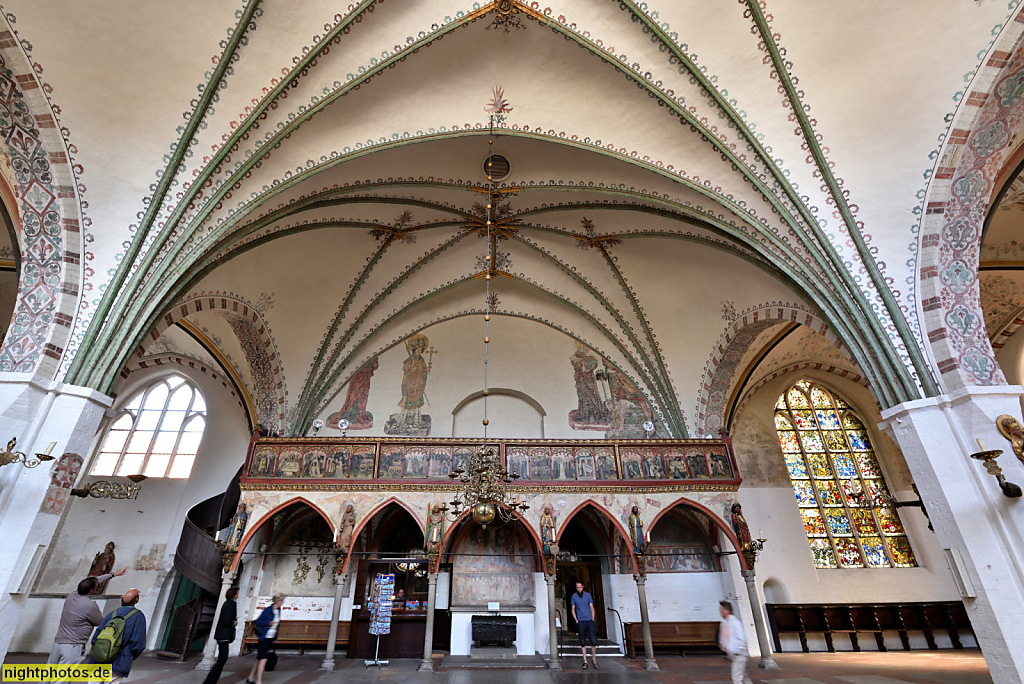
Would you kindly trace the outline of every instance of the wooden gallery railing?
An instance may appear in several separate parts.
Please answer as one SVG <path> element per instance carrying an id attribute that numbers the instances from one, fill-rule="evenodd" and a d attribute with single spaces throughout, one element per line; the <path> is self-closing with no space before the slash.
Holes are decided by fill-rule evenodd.
<path id="1" fill-rule="evenodd" d="M 492 440 L 509 472 L 519 474 L 519 486 L 612 486 L 649 487 L 704 491 L 736 490 L 741 480 L 729 440 L 650 440 L 624 441 L 598 440 Z M 480 439 L 401 439 L 344 437 L 306 438 L 260 438 L 251 442 L 242 479 L 244 489 L 319 489 L 337 485 L 413 483 L 441 486 L 450 482 L 448 475 L 479 447 Z"/>

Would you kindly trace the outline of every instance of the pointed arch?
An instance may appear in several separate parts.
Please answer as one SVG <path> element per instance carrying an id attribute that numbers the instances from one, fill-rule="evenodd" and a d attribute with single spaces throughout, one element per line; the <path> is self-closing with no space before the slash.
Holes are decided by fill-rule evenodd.
<path id="1" fill-rule="evenodd" d="M 706 365 L 699 390 L 697 407 L 695 413 L 697 434 L 716 433 L 726 427 L 731 403 L 729 393 L 739 362 L 752 345 L 760 333 L 773 326 L 788 323 L 806 326 L 823 337 L 835 346 L 849 359 L 851 354 L 823 319 L 798 305 L 779 302 L 773 302 L 752 307 L 736 315 L 717 342 Z"/>
<path id="2" fill-rule="evenodd" d="M 742 546 L 732 528 L 718 515 L 706 506 L 690 498 L 684 496 L 677 499 L 659 511 L 649 523 L 649 529 L 653 527 L 663 516 L 676 507 L 683 506 L 697 510 L 707 516 L 726 536 L 736 551 L 739 562 L 742 570 L 751 570 L 742 551 Z"/>
<path id="3" fill-rule="evenodd" d="M 630 540 L 629 534 L 624 524 L 614 516 L 605 508 L 593 499 L 589 498 L 579 504 L 568 513 L 560 524 L 556 526 L 556 539 L 561 539 L 561 536 L 569 522 L 586 508 L 591 507 L 595 509 L 598 514 L 608 519 L 612 525 L 619 533 L 624 540 Z M 635 554 L 631 545 L 627 543 L 627 548 L 633 569 L 633 575 L 639 572 Z"/>
<path id="4" fill-rule="evenodd" d="M 449 554 L 457 536 L 472 523 L 468 509 L 447 526 L 441 546 L 440 558 L 444 558 Z M 533 551 L 532 555 L 535 571 L 542 571 L 542 544 L 539 533 L 526 519 L 521 513 L 517 512 L 514 515 L 514 521 L 521 525 L 533 546 Z"/>
<path id="5" fill-rule="evenodd" d="M 281 503 L 271 509 L 252 524 L 248 526 L 238 547 L 238 552 L 230 565 L 230 571 L 235 572 L 240 561 L 242 553 L 256 534 L 269 521 L 278 513 L 288 508 L 302 504 L 311 508 L 321 516 L 327 524 L 333 535 L 336 531 L 336 526 L 327 513 L 319 506 L 303 496 L 297 495 Z M 241 503 L 246 503 L 243 492 Z"/>
<path id="6" fill-rule="evenodd" d="M 394 504 L 408 513 L 416 523 L 419 528 L 421 533 L 425 534 L 425 523 L 409 504 L 395 496 L 392 496 L 377 504 L 358 521 L 356 526 L 353 531 L 350 548 L 344 551 L 346 557 L 342 572 L 343 574 L 348 572 L 351 559 L 351 554 L 360 535 L 373 518 L 391 504 Z"/>
<path id="7" fill-rule="evenodd" d="M 121 369 L 118 384 L 122 383 L 132 369 L 145 359 L 147 346 L 158 339 L 168 328 L 179 323 L 187 324 L 186 317 L 202 312 L 218 312 L 228 320 L 253 370 L 254 396 L 250 397 L 247 390 L 245 396 L 257 423 L 282 430 L 285 419 L 285 380 L 279 353 L 263 315 L 245 299 L 229 293 L 203 293 L 189 297 L 167 310 L 157 321 Z M 243 385 L 236 372 L 231 374 L 241 390 Z M 270 373 L 256 372 L 255 367 L 270 369 Z M 195 337 L 198 330 L 186 328 L 186 332 Z M 223 364 L 227 370 L 231 365 L 224 359 Z"/>
<path id="8" fill-rule="evenodd" d="M 991 54 L 998 55 L 979 67 L 972 84 L 984 84 L 982 89 L 965 96 L 935 158 L 936 162 L 925 192 L 918 236 L 917 277 L 921 342 L 929 353 L 931 366 L 943 393 L 972 385 L 999 385 L 1007 383 L 985 328 L 980 299 L 978 268 L 986 214 L 1000 188 L 996 183 L 1008 162 L 1024 113 L 1024 102 L 1017 85 L 1024 77 L 1024 47 L 1020 44 L 1024 33 L 1024 10 L 1019 10 L 1000 35 Z"/>
<path id="9" fill-rule="evenodd" d="M 57 119 L 34 70 L 8 23 L 0 26 L 0 109 L 5 113 L 0 119 L 0 139 L 10 160 L 24 171 L 15 191 L 18 199 L 16 220 L 21 262 L 19 292 L 11 325 L 0 349 L 0 371 L 38 374 L 52 378 L 58 375 L 61 363 L 77 344 L 71 333 L 80 310 L 85 273 L 82 266 L 83 225 L 77 193 L 78 185 L 66 143 L 59 132 Z"/>

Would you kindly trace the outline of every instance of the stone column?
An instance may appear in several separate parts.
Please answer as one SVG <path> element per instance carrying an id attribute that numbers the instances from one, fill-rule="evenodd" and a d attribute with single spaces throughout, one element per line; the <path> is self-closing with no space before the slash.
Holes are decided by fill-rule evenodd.
<path id="1" fill-rule="evenodd" d="M 223 606 L 226 599 L 226 594 L 233 582 L 236 573 L 225 570 L 222 574 L 222 580 L 216 608 L 211 628 L 211 632 L 207 639 L 204 649 L 203 657 L 194 669 L 202 671 L 207 671 L 211 669 L 217 658 L 217 643 L 214 637 L 215 631 L 220 618 Z M 230 564 L 225 560 L 225 566 Z M 238 639 L 242 635 L 236 635 Z"/>
<path id="2" fill-rule="evenodd" d="M 653 648 L 648 610 L 645 584 L 647 576 L 638 574 L 633 576 L 637 585 L 639 605 L 641 616 L 645 655 L 645 669 L 650 670 L 660 670 L 660 669 L 654 658 Z"/>
<path id="3" fill-rule="evenodd" d="M 333 671 L 335 667 L 334 653 L 336 648 L 337 634 L 342 602 L 348 593 L 350 575 L 347 574 L 342 577 L 338 575 L 334 575 L 338 580 L 336 586 L 336 591 L 332 608 L 332 614 L 325 657 L 320 668 L 322 670 Z"/>
<path id="4" fill-rule="evenodd" d="M 558 653 L 558 629 L 556 621 L 555 596 L 555 575 L 546 573 L 545 578 L 549 618 L 549 657 L 548 666 L 550 670 L 557 671 L 562 671 Z"/>
<path id="5" fill-rule="evenodd" d="M 433 671 L 432 655 L 433 649 L 433 640 L 435 613 L 435 607 L 437 588 L 438 572 L 430 572 L 428 575 L 428 601 L 425 632 L 424 643 L 424 653 L 422 661 L 419 667 L 419 671 Z"/>
<path id="6" fill-rule="evenodd" d="M 758 666 L 763 669 L 779 669 L 778 664 L 773 660 L 766 627 L 763 608 L 760 601 L 755 582 L 755 570 L 741 570 L 747 588 L 750 605 L 752 610 L 758 644 L 761 656 Z"/>
<path id="7" fill-rule="evenodd" d="M 1021 386 L 972 386 L 944 395 L 908 402 L 882 411 L 882 426 L 896 439 L 928 511 L 937 540 L 945 555 L 945 563 L 931 570 L 940 573 L 949 572 L 959 591 L 995 684 L 1024 682 L 1024 599 L 1024 500 L 1005 497 L 996 480 L 971 454 L 982 451 L 976 440 L 981 439 L 987 449 L 1004 449 L 997 461 L 1009 483 L 1024 484 L 1024 467 L 994 423 L 999 414 L 1021 417 Z"/>

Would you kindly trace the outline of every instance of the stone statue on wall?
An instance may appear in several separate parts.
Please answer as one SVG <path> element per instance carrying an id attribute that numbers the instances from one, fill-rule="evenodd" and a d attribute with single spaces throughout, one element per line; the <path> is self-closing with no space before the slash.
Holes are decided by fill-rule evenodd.
<path id="1" fill-rule="evenodd" d="M 748 525 L 742 512 L 742 506 L 738 503 L 734 503 L 731 508 L 731 524 L 742 549 L 746 549 L 750 547 L 752 538 Z"/>
<path id="2" fill-rule="evenodd" d="M 633 505 L 631 511 L 628 522 L 629 524 L 629 530 L 632 547 L 635 554 L 643 554 L 645 551 L 643 522 L 640 516 L 640 511 L 638 505 Z"/>
<path id="3" fill-rule="evenodd" d="M 428 555 L 435 556 L 439 554 L 444 535 L 445 513 L 442 509 L 440 504 L 435 503 L 428 507 L 428 511 L 425 534 L 425 545 Z"/>
<path id="4" fill-rule="evenodd" d="M 556 526 L 552 514 L 551 506 L 545 504 L 540 521 L 540 528 L 544 555 L 557 554 L 557 545 Z"/>
<path id="5" fill-rule="evenodd" d="M 88 576 L 96 577 L 107 574 L 112 573 L 115 561 L 115 543 L 111 541 L 106 544 L 103 551 L 96 554 L 89 571 Z M 96 586 L 94 593 L 101 594 L 105 591 L 108 582 L 103 582 Z"/>
<path id="6" fill-rule="evenodd" d="M 233 517 L 228 527 L 226 536 L 224 540 L 226 550 L 237 550 L 243 538 L 248 518 L 247 505 L 244 503 L 239 503 L 236 513 Z"/>
<path id="7" fill-rule="evenodd" d="M 338 547 L 343 553 L 347 554 L 352 542 L 356 520 L 355 510 L 353 504 L 348 504 L 345 509 L 339 527 L 339 534 L 337 542 Z"/>

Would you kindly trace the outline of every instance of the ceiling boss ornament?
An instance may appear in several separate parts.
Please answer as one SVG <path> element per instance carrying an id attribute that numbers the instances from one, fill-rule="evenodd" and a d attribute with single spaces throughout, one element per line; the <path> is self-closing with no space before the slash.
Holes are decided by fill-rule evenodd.
<path id="1" fill-rule="evenodd" d="M 497 297 L 491 290 L 491 281 L 496 272 L 495 206 L 500 195 L 495 192 L 493 175 L 490 168 L 493 162 L 487 161 L 487 203 L 483 213 L 485 220 L 482 233 L 487 237 L 487 252 L 483 259 L 485 288 L 484 313 L 483 421 L 483 444 L 463 465 L 456 468 L 448 477 L 462 485 L 450 502 L 441 506 L 439 510 L 446 514 L 450 512 L 457 518 L 468 511 L 473 520 L 485 528 L 496 520 L 508 523 L 530 507 L 514 496 L 508 487 L 519 477 L 501 464 L 496 448 L 488 444 L 488 401 L 489 325 L 491 314 L 497 303 Z M 505 121 L 505 114 L 513 110 L 497 86 L 485 111 L 489 114 L 488 160 L 493 159 L 494 127 Z"/>

